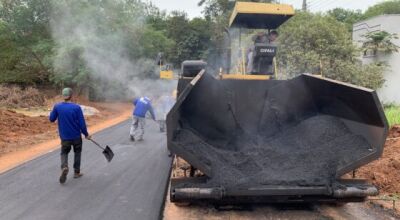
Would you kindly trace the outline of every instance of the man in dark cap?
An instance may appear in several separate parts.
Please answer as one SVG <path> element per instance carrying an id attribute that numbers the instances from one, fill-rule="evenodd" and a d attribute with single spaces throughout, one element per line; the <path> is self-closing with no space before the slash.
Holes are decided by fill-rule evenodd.
<path id="1" fill-rule="evenodd" d="M 58 124 L 58 128 L 61 141 L 61 175 L 58 181 L 62 184 L 65 183 L 69 169 L 68 166 L 68 155 L 72 147 L 74 151 L 74 162 L 73 166 L 74 170 L 74 178 L 78 178 L 83 175 L 80 171 L 81 160 L 82 144 L 82 139 L 81 134 L 83 134 L 87 140 L 91 138 L 87 130 L 86 124 L 82 110 L 80 106 L 72 102 L 73 93 L 71 88 L 64 88 L 62 91 L 62 95 L 64 99 L 64 102 L 59 103 L 54 106 L 52 112 L 50 113 L 49 120 L 54 123 L 57 119 Z"/>
<path id="2" fill-rule="evenodd" d="M 278 32 L 274 30 L 272 31 L 268 34 L 268 41 L 270 45 L 277 46 L 277 39 L 279 36 Z"/>

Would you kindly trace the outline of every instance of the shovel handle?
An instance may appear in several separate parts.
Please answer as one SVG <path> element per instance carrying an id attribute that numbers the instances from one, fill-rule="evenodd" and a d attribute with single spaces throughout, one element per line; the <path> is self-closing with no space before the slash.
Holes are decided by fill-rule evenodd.
<path id="1" fill-rule="evenodd" d="M 102 147 L 102 146 L 92 139 L 88 139 L 95 144 L 97 146 L 103 150 L 104 150 L 106 149 Z"/>

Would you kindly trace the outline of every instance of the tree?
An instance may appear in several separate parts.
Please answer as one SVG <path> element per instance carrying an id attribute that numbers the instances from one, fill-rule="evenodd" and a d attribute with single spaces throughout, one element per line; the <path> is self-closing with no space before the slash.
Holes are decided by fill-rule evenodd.
<path id="1" fill-rule="evenodd" d="M 142 36 L 140 37 L 139 42 L 141 46 L 140 48 L 140 52 L 141 56 L 149 58 L 154 58 L 154 61 L 159 52 L 162 52 L 166 54 L 170 54 L 173 53 L 173 49 L 175 45 L 175 42 L 167 37 L 164 33 L 163 31 L 156 30 L 151 27 L 146 27 L 143 32 Z"/>
<path id="2" fill-rule="evenodd" d="M 124 82 L 125 86 L 129 86 L 129 82 L 146 78 L 153 78 L 155 74 L 155 59 L 158 52 L 165 50 L 171 50 L 173 42 L 165 36 L 163 31 L 155 30 L 153 26 L 145 24 L 148 19 L 146 13 L 152 13 L 154 8 L 146 8 L 145 4 L 137 0 L 90 0 L 86 1 L 76 0 L 53 2 L 53 37 L 57 43 L 55 48 L 57 52 L 53 60 L 55 71 L 53 79 L 54 83 L 71 85 L 79 87 L 89 87 L 95 90 L 99 87 L 104 87 L 105 84 L 110 85 L 110 81 Z M 118 84 L 118 88 L 123 87 Z"/>
<path id="3" fill-rule="evenodd" d="M 150 3 L 146 8 L 146 12 L 145 17 L 146 15 L 146 24 L 150 25 L 154 30 L 161 31 L 165 34 L 167 29 L 167 13 L 164 11 L 162 11 Z"/>
<path id="4" fill-rule="evenodd" d="M 361 10 L 350 10 L 341 8 L 337 8 L 327 11 L 327 15 L 334 17 L 337 21 L 344 23 L 345 23 L 348 28 L 349 31 L 352 31 L 353 25 L 354 23 L 373 17 L 380 15 L 387 14 L 400 14 L 400 0 L 389 0 L 391 1 L 387 1 L 379 3 L 368 8 L 365 13 L 362 13 Z"/>
<path id="5" fill-rule="evenodd" d="M 359 50 L 354 46 L 351 39 L 351 35 L 347 30 L 345 25 L 330 16 L 326 16 L 319 14 L 299 13 L 291 19 L 280 28 L 279 46 L 278 55 L 279 68 L 284 75 L 288 77 L 307 72 L 314 73 L 320 68 L 324 76 L 335 79 L 375 89 L 381 87 L 383 83 L 383 71 L 385 67 L 379 64 L 364 65 L 357 59 Z"/>
<path id="6" fill-rule="evenodd" d="M 377 52 L 380 51 L 387 53 L 395 52 L 399 52 L 398 51 L 399 46 L 395 45 L 392 41 L 394 39 L 398 39 L 398 37 L 396 33 L 392 34 L 385 31 L 380 31 L 376 32 L 370 32 L 363 36 L 367 39 L 363 43 L 362 48 L 364 52 L 364 55 L 367 55 L 368 51 L 372 51 L 373 55 L 377 55 Z"/>
<path id="7" fill-rule="evenodd" d="M 181 63 L 185 60 L 192 60 L 205 58 L 204 55 L 207 50 L 210 46 L 210 39 L 211 35 L 210 28 L 210 22 L 204 19 L 200 18 L 195 18 L 191 20 L 188 19 L 186 14 L 178 11 L 173 11 L 168 17 L 166 22 L 167 32 L 167 37 L 175 42 L 174 49 L 167 56 L 172 63 L 176 66 L 180 66 Z"/>
<path id="8" fill-rule="evenodd" d="M 189 22 L 189 26 L 193 33 L 194 33 L 195 39 L 195 40 L 192 45 L 191 44 L 193 54 L 195 59 L 206 59 L 206 51 L 212 46 L 211 43 L 211 37 L 212 31 L 210 30 L 212 23 L 202 18 L 194 18 Z"/>
<path id="9" fill-rule="evenodd" d="M 52 24 L 52 37 L 55 41 L 54 52 L 51 62 L 54 70 L 51 79 L 54 84 L 60 86 L 67 86 L 74 87 L 79 93 L 82 92 L 90 97 L 95 99 L 124 97 L 131 79 L 130 72 L 133 76 L 134 66 L 130 60 L 139 60 L 143 55 L 143 50 L 139 42 L 144 30 L 143 25 L 137 25 L 144 21 L 137 19 L 143 15 L 143 5 L 132 0 L 119 1 L 101 0 L 89 0 L 85 1 L 79 0 L 60 1 L 52 0 Z"/>
<path id="10" fill-rule="evenodd" d="M 377 4 L 368 8 L 364 14 L 364 19 L 370 18 L 373 17 L 380 15 L 387 14 L 400 14 L 400 0 L 392 0 L 388 1 L 385 1 Z"/>
<path id="11" fill-rule="evenodd" d="M 17 83 L 40 83 L 47 82 L 51 72 L 51 65 L 50 58 L 52 53 L 51 49 L 53 45 L 50 32 L 50 0 L 34 0 L 28 1 L 24 0 L 16 1 L 6 1 L 0 1 L 0 29 L 2 29 L 0 33 L 0 56 L 5 58 L 0 60 L 0 70 L 2 74 L 0 82 Z"/>
<path id="12" fill-rule="evenodd" d="M 363 14 L 360 9 L 355 11 L 341 8 L 334 8 L 336 9 L 329 10 L 327 13 L 328 15 L 333 17 L 334 18 L 338 21 L 346 24 L 348 30 L 351 31 L 352 31 L 353 25 L 355 23 L 362 20 L 363 18 Z"/>
<path id="13" fill-rule="evenodd" d="M 211 19 L 215 19 L 222 16 L 226 17 L 233 8 L 235 1 L 225 0 L 200 0 L 198 4 L 199 6 L 203 6 L 205 7 L 203 12 L 206 18 Z"/>
<path id="14" fill-rule="evenodd" d="M 228 0 L 200 0 L 198 3 L 199 6 L 205 6 L 205 8 L 204 13 L 206 17 L 212 18 L 216 18 L 222 16 L 228 16 L 232 13 L 230 13 L 234 6 L 236 1 Z M 277 2 L 278 1 L 272 0 L 250 0 L 250 2 L 271 3 Z M 249 0 L 238 0 L 238 1 L 249 2 Z"/>

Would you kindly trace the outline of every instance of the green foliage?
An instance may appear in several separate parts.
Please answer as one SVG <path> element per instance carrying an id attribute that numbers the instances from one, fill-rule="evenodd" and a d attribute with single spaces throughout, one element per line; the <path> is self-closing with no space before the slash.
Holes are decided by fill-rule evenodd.
<path id="1" fill-rule="evenodd" d="M 145 7 L 146 13 L 145 11 L 146 17 L 146 23 L 151 26 L 154 30 L 166 32 L 166 26 L 167 14 L 165 11 L 161 11 L 156 7 L 150 3 L 150 4 Z"/>
<path id="2" fill-rule="evenodd" d="M 217 60 L 224 55 L 227 47 L 225 29 L 235 2 L 230 0 L 199 0 L 199 5 L 204 6 L 204 18 L 189 19 L 185 13 L 175 12 L 168 14 L 151 4 L 138 0 L 70 0 L 66 1 L 50 0 L 0 0 L 0 83 L 19 83 L 26 84 L 51 82 L 60 86 L 67 85 L 80 88 L 89 87 L 96 92 L 104 88 L 111 90 L 116 87 L 122 88 L 121 84 L 109 82 L 112 77 L 133 79 L 154 78 L 158 75 L 154 71 L 156 57 L 159 52 L 163 52 L 167 61 L 179 67 L 182 61 L 189 59 L 206 59 L 212 65 L 218 66 Z M 381 14 L 400 13 L 400 0 L 393 0 L 381 3 L 368 9 L 366 13 L 342 9 L 333 9 L 325 15 L 317 14 L 299 13 L 280 29 L 279 69 L 289 76 L 304 72 L 319 72 L 320 67 L 325 76 L 373 88 L 378 88 L 383 84 L 382 73 L 386 66 L 380 64 L 363 65 L 356 59 L 360 51 L 353 45 L 349 31 L 353 23 L 365 18 Z M 396 51 L 397 47 L 389 43 L 398 36 L 382 33 L 378 36 L 377 33 L 366 36 L 369 40 L 364 45 L 364 50 L 373 50 Z M 267 0 L 251 0 L 255 2 L 275 2 Z M 124 77 L 117 74 L 123 71 Z"/>
<path id="3" fill-rule="evenodd" d="M 174 12 L 169 15 L 150 4 L 145 4 L 140 1 L 91 0 L 87 2 L 79 0 L 73 0 L 66 2 L 54 2 L 54 23 L 60 24 L 62 28 L 56 28 L 53 35 L 57 40 L 57 54 L 54 58 L 54 75 L 51 80 L 59 85 L 68 84 L 79 86 L 88 86 L 95 90 L 94 86 L 98 86 L 100 80 L 107 81 L 111 79 L 110 73 L 114 73 L 114 77 L 126 80 L 131 80 L 149 78 L 155 78 L 156 60 L 158 52 L 163 52 L 167 61 L 179 66 L 181 62 L 187 59 L 199 59 L 203 57 L 204 51 L 208 49 L 209 33 L 209 23 L 205 19 L 197 18 L 190 20 L 185 13 Z M 103 82 L 100 87 L 108 86 L 113 84 Z"/>
<path id="4" fill-rule="evenodd" d="M 387 67 L 386 65 L 379 63 L 364 64 L 364 65 L 359 62 L 351 62 L 344 60 L 336 60 L 334 64 L 329 67 L 323 68 L 322 72 L 324 76 L 341 81 L 351 83 L 355 85 L 361 86 L 373 89 L 378 89 L 382 87 L 385 81 L 383 77 L 383 74 Z"/>
<path id="5" fill-rule="evenodd" d="M 90 73 L 86 66 L 83 56 L 83 48 L 78 45 L 70 44 L 68 45 L 62 46 L 58 48 L 58 52 L 54 59 L 54 64 L 55 68 L 54 69 L 55 73 L 52 75 L 51 79 L 55 84 L 63 87 L 66 86 L 74 86 L 80 87 L 86 85 L 88 82 L 89 75 Z"/>
<path id="6" fill-rule="evenodd" d="M 345 25 L 330 16 L 324 16 L 320 14 L 299 13 L 280 28 L 279 47 L 278 53 L 279 69 L 287 78 L 304 72 L 315 73 L 322 72 L 323 76 L 375 89 L 380 88 L 384 82 L 383 75 L 384 65 L 378 64 L 363 65 L 357 60 L 358 54 L 358 50 L 353 44 L 350 34 L 347 30 Z"/>
<path id="7" fill-rule="evenodd" d="M 231 12 L 231 11 L 234 7 L 236 1 L 235 1 L 229 0 L 200 0 L 198 4 L 200 6 L 204 6 L 204 13 L 206 17 L 215 19 L 216 18 L 223 16 L 225 17 L 230 16 Z M 237 1 L 244 2 L 256 2 L 269 3 L 276 2 L 278 1 L 270 0 L 237 0 Z"/>
<path id="8" fill-rule="evenodd" d="M 207 18 L 215 19 L 223 16 L 225 17 L 229 16 L 230 12 L 233 8 L 235 3 L 235 1 L 225 0 L 200 0 L 198 4 L 200 6 L 204 6 L 204 13 Z"/>
<path id="9" fill-rule="evenodd" d="M 0 83 L 45 83 L 49 80 L 57 85 L 84 86 L 92 86 L 93 79 L 89 79 L 94 70 L 89 68 L 86 55 L 88 43 L 93 46 L 97 43 L 100 50 L 107 51 L 120 54 L 126 60 L 154 59 L 159 51 L 171 54 L 176 42 L 167 37 L 165 29 L 166 15 L 150 4 L 147 5 L 138 0 L 115 1 L 91 0 L 86 1 L 78 0 L 65 1 L 47 0 L 29 0 L 12 1 L 0 0 Z M 153 73 L 148 71 L 149 67 L 140 66 L 144 75 Z M 123 51 L 114 51 L 123 47 Z"/>
<path id="10" fill-rule="evenodd" d="M 387 119 L 389 123 L 390 128 L 391 127 L 395 125 L 400 125 L 400 106 L 392 105 L 390 105 L 385 107 L 385 114 Z"/>
<path id="11" fill-rule="evenodd" d="M 308 13 L 299 13 L 279 29 L 280 34 L 279 41 L 279 59 L 282 65 L 287 64 L 287 72 L 295 74 L 305 72 L 313 72 L 313 68 L 314 68 L 320 65 L 320 59 L 328 63 L 332 62 L 333 64 L 337 59 L 346 60 L 350 60 L 353 56 L 356 50 L 344 25 L 331 18 L 318 14 L 316 15 Z"/>
<path id="12" fill-rule="evenodd" d="M 377 16 L 387 14 L 400 14 L 400 0 L 390 0 L 388 1 L 384 1 L 370 7 L 363 13 L 359 10 L 350 10 L 341 8 L 337 8 L 327 11 L 327 15 L 334 17 L 337 21 L 345 23 L 351 33 L 353 24 L 360 21 Z"/>
<path id="13" fill-rule="evenodd" d="M 370 32 L 363 36 L 367 39 L 363 43 L 362 47 L 365 55 L 366 55 L 369 50 L 373 51 L 373 54 L 376 55 L 378 51 L 380 51 L 388 53 L 394 52 L 398 52 L 398 50 L 399 46 L 396 45 L 391 41 L 398 38 L 397 34 L 392 34 L 385 31 L 379 31 L 377 32 Z"/>
<path id="14" fill-rule="evenodd" d="M 360 21 L 364 19 L 363 13 L 359 10 L 353 11 L 355 10 L 351 10 L 340 8 L 334 8 L 336 9 L 329 10 L 327 13 L 327 15 L 331 16 L 337 20 L 338 21 L 344 23 L 349 31 L 352 31 L 353 28 L 353 24 Z"/>
<path id="15" fill-rule="evenodd" d="M 387 14 L 400 14 L 400 0 L 388 0 L 390 1 L 385 1 L 377 4 L 368 8 L 366 12 L 364 13 L 364 17 L 365 19 L 373 17 L 380 15 Z"/>
<path id="16" fill-rule="evenodd" d="M 155 67 L 155 58 L 157 53 L 164 50 L 170 50 L 174 43 L 165 36 L 164 32 L 155 30 L 151 25 L 146 25 L 145 13 L 146 5 L 140 1 L 132 0 L 128 1 L 98 0 L 83 1 L 79 0 L 53 1 L 53 36 L 57 43 L 55 48 L 57 52 L 53 59 L 54 69 L 52 81 L 58 85 L 69 85 L 81 88 L 88 87 L 94 91 L 99 91 L 106 86 L 110 90 L 121 88 L 120 84 L 114 88 L 109 87 L 117 84 L 108 83 L 111 80 L 122 81 L 126 84 L 134 77 L 152 77 L 153 73 L 147 69 Z M 150 68 L 147 62 L 138 63 L 142 59 L 148 59 L 152 61 Z M 139 68 L 140 63 L 146 63 L 147 67 Z"/>
<path id="17" fill-rule="evenodd" d="M 145 57 L 151 58 L 155 58 L 158 52 L 164 52 L 168 54 L 170 54 L 173 52 L 172 48 L 174 47 L 175 43 L 174 41 L 168 38 L 165 35 L 162 31 L 159 31 L 149 27 L 148 27 L 144 29 L 143 34 L 139 40 L 141 47 L 140 46 L 141 51 L 139 51 L 140 54 Z"/>
<path id="18" fill-rule="evenodd" d="M 11 1 L 4 0 L 0 2 L 0 83 L 21 83 L 25 84 L 36 83 L 42 83 L 47 81 L 50 74 L 51 64 L 48 59 L 51 57 L 51 49 L 53 45 L 49 30 L 49 23 L 50 17 L 49 13 L 50 7 L 49 0 Z"/>
<path id="19" fill-rule="evenodd" d="M 176 66 L 180 66 L 181 62 L 185 60 L 189 60 L 200 59 L 204 58 L 205 51 L 209 48 L 211 35 L 210 29 L 211 25 L 209 21 L 201 18 L 195 18 L 190 21 L 185 13 L 175 11 L 170 14 L 166 20 L 166 31 L 167 37 L 175 42 L 174 49 L 168 52 L 167 50 L 167 56 L 172 63 Z"/>

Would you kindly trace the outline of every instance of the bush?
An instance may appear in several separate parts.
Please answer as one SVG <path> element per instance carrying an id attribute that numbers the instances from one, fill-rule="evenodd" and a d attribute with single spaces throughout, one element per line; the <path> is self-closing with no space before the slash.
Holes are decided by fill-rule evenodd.
<path id="1" fill-rule="evenodd" d="M 24 88 L 24 89 L 20 87 L 11 85 L 12 86 L 0 85 L 0 105 L 1 107 L 12 108 L 20 108 L 39 107 L 45 105 L 45 99 L 44 95 L 40 93 L 38 89 L 31 87 Z"/>
<path id="2" fill-rule="evenodd" d="M 383 73 L 388 66 L 378 63 L 372 63 L 364 66 L 358 58 L 360 54 L 359 48 L 356 48 L 351 38 L 351 34 L 347 30 L 346 26 L 331 17 L 320 14 L 303 13 L 299 13 L 279 28 L 280 33 L 279 42 L 279 48 L 277 57 L 280 73 L 287 78 L 303 73 L 321 73 L 326 77 L 374 89 L 380 88 L 384 82 Z"/>
<path id="3" fill-rule="evenodd" d="M 385 114 L 389 123 L 389 126 L 392 127 L 395 125 L 400 125 L 400 106 L 390 105 L 386 106 L 385 107 Z"/>

